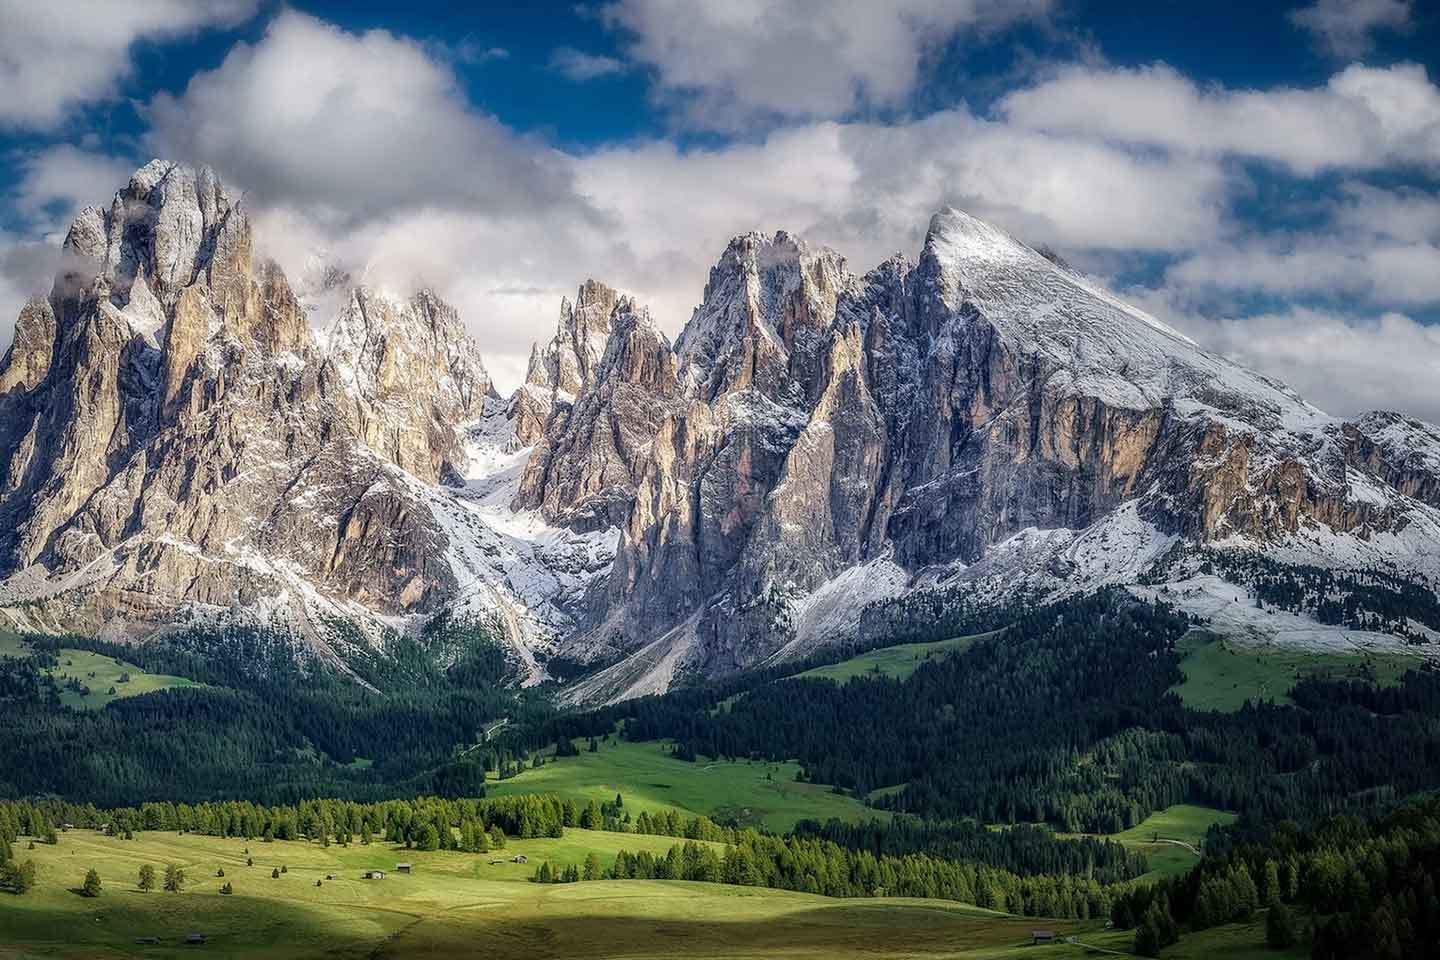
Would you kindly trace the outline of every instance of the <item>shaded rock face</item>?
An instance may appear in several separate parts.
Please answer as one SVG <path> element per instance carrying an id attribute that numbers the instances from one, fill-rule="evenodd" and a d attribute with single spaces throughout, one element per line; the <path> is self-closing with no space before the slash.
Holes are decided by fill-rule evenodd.
<path id="1" fill-rule="evenodd" d="M 450 308 L 427 294 L 399 303 L 358 290 L 330 334 L 329 350 L 316 344 L 303 310 L 278 266 L 253 260 L 249 219 L 211 172 L 155 161 L 138 171 L 109 207 L 82 210 L 64 242 L 75 266 L 58 277 L 48 300 L 28 305 L 0 377 L 0 569 L 12 597 L 30 601 L 38 622 L 78 629 L 112 623 L 144 629 L 164 621 L 184 603 L 226 608 L 269 602 L 297 617 L 347 613 L 348 606 L 395 613 L 432 608 L 455 591 L 455 575 L 441 560 L 445 538 L 398 471 L 433 480 L 464 459 L 459 430 L 492 396 L 488 375 Z"/>
<path id="2" fill-rule="evenodd" d="M 532 349 L 524 385 L 511 400 L 510 417 L 514 420 L 517 441 L 523 446 L 530 446 L 542 437 L 553 415 L 567 416 L 570 407 L 592 378 L 599 364 L 612 329 L 612 318 L 622 299 L 617 291 L 595 280 L 587 280 L 580 288 L 574 302 L 563 300 L 556 334 L 543 348 L 537 343 Z"/>

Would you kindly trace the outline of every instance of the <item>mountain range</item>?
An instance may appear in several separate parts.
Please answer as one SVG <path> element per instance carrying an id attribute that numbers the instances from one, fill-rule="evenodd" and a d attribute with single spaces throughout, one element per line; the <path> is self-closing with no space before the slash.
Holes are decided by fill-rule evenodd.
<path id="1" fill-rule="evenodd" d="M 1351 605 L 1340 618 L 1325 611 L 1366 584 L 1391 591 L 1440 585 L 1440 428 L 1394 412 L 1332 418 L 1278 383 L 1217 356 L 1064 263 L 959 210 L 936 213 L 917 261 L 898 255 L 860 276 L 837 254 L 784 232 L 736 236 L 712 269 L 698 307 L 674 343 L 636 299 L 591 279 L 562 304 L 554 337 L 533 348 L 524 385 L 502 397 L 456 311 L 429 291 L 394 293 L 322 268 L 295 280 L 257 253 L 244 204 L 211 171 L 152 160 L 106 206 L 86 208 L 73 220 L 51 294 L 26 304 L 0 371 L 0 622 L 22 630 L 93 633 L 138 642 L 220 623 L 273 624 L 293 637 L 296 654 L 342 670 L 438 623 L 467 624 L 506 649 L 518 681 L 544 681 L 561 662 L 585 675 L 561 689 L 571 702 L 605 702 L 878 639 L 960 603 L 1001 603 L 1116 586 L 1158 597 L 1254 642 L 1439 651 L 1440 624 Z M 1265 606 L 1262 584 L 1305 574 L 1309 601 Z"/>

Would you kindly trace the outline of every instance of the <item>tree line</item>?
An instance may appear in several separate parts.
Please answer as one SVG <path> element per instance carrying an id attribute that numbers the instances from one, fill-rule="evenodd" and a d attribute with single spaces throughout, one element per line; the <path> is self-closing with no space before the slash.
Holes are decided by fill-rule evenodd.
<path id="1" fill-rule="evenodd" d="M 1262 908 L 1266 913 L 1266 939 L 1276 949 L 1308 941 L 1315 960 L 1388 960 L 1432 955 L 1440 934 L 1440 798 L 1429 798 L 1371 819 L 1345 815 L 1326 819 L 1306 830 L 1287 820 L 1211 851 L 1194 870 L 1182 876 L 1117 892 L 1110 915 L 1116 927 L 1136 930 L 1136 951 L 1144 956 L 1158 956 L 1161 950 L 1192 932 L 1252 917 Z"/>

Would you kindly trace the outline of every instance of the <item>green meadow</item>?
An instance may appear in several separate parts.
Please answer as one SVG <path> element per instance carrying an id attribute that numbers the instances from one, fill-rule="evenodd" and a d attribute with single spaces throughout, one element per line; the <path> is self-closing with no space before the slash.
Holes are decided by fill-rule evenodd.
<path id="1" fill-rule="evenodd" d="M 491 855 L 406 850 L 382 844 L 325 847 L 313 842 L 261 842 L 148 832 L 129 842 L 84 829 L 62 833 L 57 846 L 17 844 L 16 854 L 38 863 L 38 885 L 23 897 L 0 895 L 0 958 L 242 957 L 431 958 L 466 956 L 544 960 L 555 958 L 789 958 L 870 957 L 998 958 L 1031 956 L 1030 931 L 1038 926 L 1087 939 L 1103 934 L 1101 922 L 1025 920 L 939 900 L 839 900 L 792 892 L 689 882 L 607 881 L 542 886 L 527 881 L 537 862 L 578 863 L 591 851 L 608 863 L 619 849 L 666 851 L 674 839 L 571 829 L 561 840 L 513 840 L 504 855 L 525 854 L 531 863 L 490 866 Z M 184 868 L 189 882 L 182 893 L 140 892 L 135 885 L 138 867 L 149 862 L 161 876 L 171 862 Z M 91 866 L 101 875 L 102 895 L 91 900 L 76 892 Z M 1046 957 L 1083 957 L 1082 947 L 1059 945 L 1045 949 Z M 190 947 L 181 942 L 191 932 L 208 936 L 205 946 Z M 384 880 L 363 880 L 364 870 L 388 870 Z M 393 872 L 401 860 L 415 864 L 411 875 Z M 136 944 L 143 937 L 160 937 L 159 945 Z M 275 879 L 271 872 L 283 864 L 288 871 Z M 234 895 L 217 892 L 228 881 Z M 255 865 L 245 866 L 247 846 Z"/>
<path id="2" fill-rule="evenodd" d="M 1212 824 L 1229 825 L 1237 819 L 1234 814 L 1198 805 L 1179 804 L 1154 812 L 1134 827 L 1118 833 L 1097 835 L 1120 842 L 1128 848 L 1145 854 L 1150 870 L 1145 876 L 1154 878 L 1188 872 L 1199 862 L 1204 836 Z M 1083 834 L 1057 833 L 1062 837 L 1087 836 Z"/>
<path id="3" fill-rule="evenodd" d="M 1335 653 L 1284 648 L 1258 647 L 1194 629 L 1178 643 L 1184 681 L 1171 689 L 1192 709 L 1234 712 L 1246 702 L 1257 699 L 1289 703 L 1288 693 L 1297 681 L 1306 677 L 1366 679 L 1384 685 L 1396 685 L 1406 670 L 1419 667 L 1421 659 L 1401 653 Z"/>
<path id="4" fill-rule="evenodd" d="M 591 753 L 580 740 L 580 756 L 554 759 L 505 780 L 492 780 L 487 788 L 490 796 L 544 792 L 583 802 L 613 800 L 620 793 L 631 813 L 676 811 L 685 816 L 705 815 L 717 818 L 733 818 L 742 824 L 782 831 L 790 829 L 798 820 L 838 818 L 851 821 L 886 815 L 824 785 L 795 782 L 800 766 L 794 763 L 732 761 L 686 762 L 669 757 L 666 744 L 651 742 L 636 743 L 612 739 Z"/>
<path id="5" fill-rule="evenodd" d="M 97 710 L 118 699 L 136 696 L 174 687 L 194 686 L 194 681 L 181 677 L 148 673 L 133 663 L 85 650 L 63 648 L 55 652 L 60 665 L 45 671 L 58 685 L 62 703 L 73 708 Z M 16 635 L 0 633 L 0 656 L 29 656 L 31 648 Z M 90 689 L 88 693 L 79 692 L 67 685 L 71 679 Z"/>
<path id="6" fill-rule="evenodd" d="M 912 675 L 922 664 L 963 650 L 978 641 L 991 637 L 994 632 L 925 643 L 904 644 L 877 649 L 837 663 L 814 668 L 800 673 L 798 677 L 824 678 L 842 682 L 864 675 L 881 675 L 902 680 Z"/>

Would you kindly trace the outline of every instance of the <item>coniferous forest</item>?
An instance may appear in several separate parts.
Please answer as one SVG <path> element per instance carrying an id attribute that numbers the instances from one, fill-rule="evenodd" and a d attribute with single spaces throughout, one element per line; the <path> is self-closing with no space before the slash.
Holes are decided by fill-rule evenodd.
<path id="1" fill-rule="evenodd" d="M 1049 605 L 952 614 L 952 629 L 985 635 L 949 656 L 928 658 L 906 677 L 864 673 L 842 682 L 799 674 L 859 650 L 885 647 L 883 637 L 847 651 L 591 711 L 557 712 L 543 692 L 507 688 L 504 659 L 485 637 L 457 632 L 425 638 L 456 650 L 449 669 L 435 668 L 424 650 L 397 647 L 387 690 L 285 660 L 284 638 L 254 631 L 125 648 L 82 638 L 32 638 L 32 656 L 0 660 L 0 692 L 12 734 L 0 744 L 0 835 L 5 840 L 2 884 L 19 893 L 27 886 L 26 860 L 10 847 L 19 836 L 50 836 L 60 822 L 104 827 L 119 836 L 160 829 L 264 839 L 383 837 L 418 849 L 484 852 L 512 837 L 558 837 L 570 826 L 683 839 L 667 856 L 621 852 L 612 865 L 540 863 L 535 880 L 695 879 L 850 896 L 933 896 L 1031 916 L 1108 917 L 1151 956 L 1188 932 L 1264 913 L 1276 944 L 1308 938 L 1317 957 L 1392 956 L 1434 933 L 1436 807 L 1413 799 L 1440 783 L 1440 673 L 1416 668 L 1389 688 L 1354 680 L 1302 679 L 1283 702 L 1251 703 L 1233 714 L 1189 709 L 1170 689 L 1181 679 L 1177 643 L 1195 623 L 1166 605 L 1108 591 Z M 541 755 L 574 756 L 585 738 L 667 742 L 677 763 L 719 759 L 799 761 L 802 778 L 869 801 L 878 816 L 861 822 L 803 820 L 783 835 L 702 818 L 676 819 L 612 803 L 581 805 L 552 797 L 486 798 L 486 774 L 509 776 Z M 1144 857 L 1110 840 L 1059 833 L 1114 834 L 1180 802 L 1239 813 L 1236 826 L 1211 831 L 1201 865 L 1187 875 L 1153 882 Z M 191 677 L 198 685 L 118 700 L 98 712 L 66 708 L 45 673 L 63 646 L 129 658 L 148 670 Z"/>

